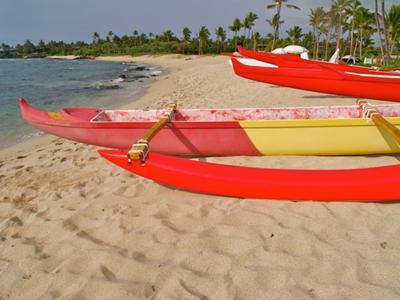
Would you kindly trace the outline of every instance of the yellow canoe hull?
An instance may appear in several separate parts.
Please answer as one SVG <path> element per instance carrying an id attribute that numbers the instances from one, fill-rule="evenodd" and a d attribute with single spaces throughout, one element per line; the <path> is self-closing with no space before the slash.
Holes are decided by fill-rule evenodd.
<path id="1" fill-rule="evenodd" d="M 320 120 L 282 120 L 260 121 L 239 121 L 240 125 L 244 130 L 257 149 L 262 155 L 354 155 L 377 154 L 388 154 L 400 152 L 400 145 L 395 142 L 392 137 L 385 132 L 376 127 L 372 121 L 368 118 L 364 119 L 342 119 Z M 388 121 L 400 129 L 400 118 L 387 118 Z"/>

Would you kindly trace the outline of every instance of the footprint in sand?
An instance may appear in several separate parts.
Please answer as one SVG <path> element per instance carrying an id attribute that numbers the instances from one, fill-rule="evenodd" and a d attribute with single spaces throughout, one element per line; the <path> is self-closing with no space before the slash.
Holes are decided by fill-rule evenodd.
<path id="1" fill-rule="evenodd" d="M 90 181 L 96 184 L 102 184 L 104 182 L 103 178 L 102 178 L 99 176 L 94 176 L 90 178 Z"/>
<path id="2" fill-rule="evenodd" d="M 132 183 L 132 184 L 118 188 L 113 194 L 119 196 L 126 198 L 133 198 L 139 196 L 143 193 L 144 189 L 144 188 L 143 184 L 136 184 Z"/>
<path id="3" fill-rule="evenodd" d="M 7 226 L 22 226 L 23 224 L 23 222 L 19 217 L 15 216 L 11 218 L 7 221 Z"/>

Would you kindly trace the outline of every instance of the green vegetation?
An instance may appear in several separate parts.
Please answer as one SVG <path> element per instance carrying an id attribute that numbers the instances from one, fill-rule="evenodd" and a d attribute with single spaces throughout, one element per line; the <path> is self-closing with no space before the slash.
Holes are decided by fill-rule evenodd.
<path id="1" fill-rule="evenodd" d="M 204 25 L 196 30 L 186 27 L 182 29 L 181 37 L 177 37 L 174 32 L 168 30 L 160 34 L 148 33 L 139 33 L 136 29 L 129 35 L 118 36 L 111 31 L 103 38 L 96 31 L 93 35 L 91 42 L 76 42 L 70 43 L 51 41 L 47 43 L 40 41 L 36 45 L 28 40 L 22 45 L 18 44 L 14 47 L 1 43 L 0 48 L 0 58 L 11 57 L 42 57 L 52 55 L 74 55 L 83 57 L 105 55 L 135 55 L 169 53 L 192 54 L 217 54 L 224 51 L 233 52 L 239 44 L 247 48 L 270 51 L 275 48 L 295 44 L 301 45 L 310 50 L 310 54 L 316 59 L 327 59 L 337 48 L 341 48 L 341 54 L 348 54 L 361 58 L 373 56 L 380 56 L 385 65 L 399 64 L 400 36 L 400 5 L 393 5 L 387 10 L 384 0 L 375 0 L 375 6 L 373 11 L 363 6 L 359 0 L 331 0 L 331 7 L 327 10 L 322 7 L 317 7 L 310 10 L 309 15 L 309 23 L 312 27 L 312 31 L 306 32 L 297 25 L 286 30 L 287 38 L 280 37 L 281 28 L 285 25 L 283 8 L 301 10 L 301 8 L 292 4 L 287 0 L 270 0 L 271 4 L 266 5 L 267 12 L 274 11 L 271 19 L 266 20 L 266 25 L 270 25 L 270 34 L 264 35 L 254 30 L 254 26 L 259 17 L 255 12 L 249 12 L 243 19 L 235 18 L 229 28 L 228 35 L 226 30 L 221 26 L 211 30 Z M 376 46 L 374 36 L 379 38 Z"/>

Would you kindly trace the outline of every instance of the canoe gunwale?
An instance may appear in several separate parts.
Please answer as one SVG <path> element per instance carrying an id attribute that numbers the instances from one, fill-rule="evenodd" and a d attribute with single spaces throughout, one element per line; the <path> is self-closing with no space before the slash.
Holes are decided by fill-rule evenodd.
<path id="1" fill-rule="evenodd" d="M 308 127 L 334 127 L 357 126 L 374 126 L 373 122 L 368 118 L 322 118 L 320 119 L 270 119 L 248 120 L 243 119 L 229 120 L 205 120 L 183 121 L 175 120 L 166 126 L 170 129 L 202 129 L 238 128 L 238 123 L 243 128 L 285 128 Z M 99 128 L 103 129 L 108 128 L 149 128 L 157 121 L 132 121 L 128 122 L 120 121 L 95 121 L 83 120 L 76 117 L 72 117 L 67 113 L 69 109 L 62 109 L 61 112 L 65 117 L 64 119 L 55 119 L 50 116 L 47 111 L 36 109 L 29 106 L 25 107 L 21 104 L 21 110 L 25 119 L 31 124 L 62 127 L 77 128 L 85 128 L 94 129 Z M 295 110 L 298 108 L 306 110 L 310 107 L 295 107 L 287 108 L 275 107 L 273 108 L 261 108 L 264 110 L 279 111 L 280 109 Z M 398 106 L 400 112 L 400 104 L 384 104 L 373 106 L 381 110 Z M 341 109 L 341 108 L 360 111 L 359 105 L 344 105 L 342 106 L 332 106 L 332 107 Z M 398 117 L 385 117 L 395 125 L 400 125 L 400 116 Z M 240 109 L 235 109 L 235 111 L 245 111 L 256 110 L 260 108 L 244 108 Z M 317 106 L 312 109 L 330 109 L 330 106 Z M 224 109 L 210 109 L 210 111 L 224 111 Z M 142 110 L 120 110 L 133 112 Z M 188 109 L 185 111 L 196 111 L 196 109 Z"/>

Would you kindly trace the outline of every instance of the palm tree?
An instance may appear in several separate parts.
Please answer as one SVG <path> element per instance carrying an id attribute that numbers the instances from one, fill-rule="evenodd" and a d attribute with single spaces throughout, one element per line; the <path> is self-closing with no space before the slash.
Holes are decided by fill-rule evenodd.
<path id="1" fill-rule="evenodd" d="M 223 27 L 219 26 L 216 30 L 215 32 L 217 39 L 218 53 L 220 53 L 222 47 L 221 46 L 223 41 L 225 41 L 226 37 L 226 32 Z"/>
<path id="2" fill-rule="evenodd" d="M 382 35 L 381 24 L 381 19 L 379 13 L 378 0 L 376 0 L 374 1 L 375 7 L 375 20 L 377 29 L 380 42 L 380 48 L 382 57 L 386 56 L 385 55 L 384 47 L 384 43 Z"/>
<path id="3" fill-rule="evenodd" d="M 355 14 L 355 26 L 358 30 L 358 36 L 359 54 L 361 59 L 363 56 L 363 47 L 367 44 L 365 43 L 366 37 L 371 33 L 373 28 L 371 26 L 374 22 L 374 16 L 372 12 L 368 9 L 364 7 L 359 7 L 361 8 L 358 8 Z M 357 45 L 356 45 L 354 53 L 356 51 L 357 47 Z"/>
<path id="4" fill-rule="evenodd" d="M 337 17 L 336 30 L 337 35 L 336 40 L 336 49 L 340 49 L 342 37 L 343 37 L 343 31 L 345 20 L 346 15 L 347 13 L 350 9 L 350 5 L 351 1 L 349 0 L 334 0 L 332 4 L 331 10 L 336 16 Z"/>
<path id="5" fill-rule="evenodd" d="M 361 6 L 361 2 L 358 0 L 353 0 L 350 6 L 351 14 L 352 14 L 352 18 L 350 34 L 350 53 L 351 55 L 353 51 L 354 39 L 355 21 L 355 16 L 357 9 Z"/>
<path id="6" fill-rule="evenodd" d="M 334 13 L 331 11 L 329 11 L 325 13 L 325 14 L 321 28 L 321 32 L 325 37 L 325 50 L 324 59 L 326 60 L 328 59 L 329 51 L 329 46 L 330 44 L 334 26 L 336 22 Z"/>
<path id="7" fill-rule="evenodd" d="M 235 49 L 237 46 L 237 36 L 238 30 L 239 32 L 242 27 L 242 24 L 240 20 L 241 19 L 235 18 L 231 26 L 229 26 L 229 29 L 234 32 L 234 39 Z"/>
<path id="8" fill-rule="evenodd" d="M 390 51 L 390 56 L 392 56 L 394 49 L 396 45 L 396 41 L 398 41 L 400 36 L 400 5 L 392 5 L 390 10 L 387 16 L 388 29 L 390 41 L 390 46 L 389 53 Z"/>
<path id="9" fill-rule="evenodd" d="M 182 33 L 183 37 L 183 41 L 187 43 L 189 43 L 191 38 L 191 33 L 192 33 L 188 27 L 184 27 Z"/>
<path id="10" fill-rule="evenodd" d="M 280 18 L 282 6 L 284 6 L 288 8 L 291 8 L 299 10 L 301 9 L 297 6 L 292 4 L 286 3 L 289 1 L 287 0 L 271 0 L 275 3 L 266 6 L 267 9 L 276 9 L 276 17 L 280 22 Z M 274 27 L 274 38 L 272 48 L 273 46 L 274 49 L 276 40 L 279 39 L 279 34 L 280 24 L 284 23 L 283 22 L 282 20 L 282 23 L 278 22 L 275 23 L 276 27 Z"/>
<path id="11" fill-rule="evenodd" d="M 175 38 L 174 33 L 170 30 L 165 31 L 163 34 L 162 33 L 161 39 L 166 42 L 170 42 L 174 40 Z"/>
<path id="12" fill-rule="evenodd" d="M 326 14 L 323 8 L 324 7 L 318 7 L 314 9 L 311 9 L 311 14 L 309 15 L 310 19 L 310 23 L 313 27 L 314 39 L 314 49 L 313 54 L 314 58 L 318 58 L 319 56 L 319 42 L 321 29 L 321 25 L 323 24 Z"/>
<path id="13" fill-rule="evenodd" d="M 114 34 L 112 31 L 109 31 L 106 38 L 107 42 L 111 42 L 113 40 Z"/>
<path id="14" fill-rule="evenodd" d="M 261 36 L 259 32 L 253 32 L 252 38 L 253 42 L 253 50 L 256 50 L 257 49 L 257 45 L 261 38 Z"/>
<path id="15" fill-rule="evenodd" d="M 294 26 L 290 29 L 287 31 L 286 31 L 289 36 L 292 43 L 297 45 L 298 44 L 300 39 L 303 35 L 302 33 L 302 29 L 298 26 Z"/>
<path id="16" fill-rule="evenodd" d="M 100 39 L 100 34 L 99 36 L 98 32 L 94 32 L 92 37 L 93 39 L 93 41 L 94 43 L 98 43 Z"/>
<path id="17" fill-rule="evenodd" d="M 276 33 L 278 27 L 278 32 L 280 25 L 285 21 L 281 21 L 280 19 L 280 15 L 276 14 L 275 14 L 272 19 L 273 20 L 266 20 L 271 26 L 274 29 L 273 40 L 271 47 L 271 51 L 272 50 L 276 47 L 275 46 L 278 36 L 274 33 Z"/>
<path id="18" fill-rule="evenodd" d="M 386 60 L 385 58 L 385 60 L 387 64 L 389 64 L 391 59 L 390 55 L 389 46 L 389 36 L 386 24 L 386 18 L 385 1 L 383 0 L 381 0 L 381 4 L 382 22 L 383 31 L 384 35 Z"/>
<path id="19" fill-rule="evenodd" d="M 198 50 L 198 54 L 201 55 L 203 54 L 204 47 L 209 39 L 210 33 L 207 27 L 203 26 L 202 26 L 199 32 L 198 36 L 199 46 Z"/>
<path id="20" fill-rule="evenodd" d="M 252 12 L 249 12 L 245 18 L 242 25 L 245 31 L 245 38 L 249 39 L 251 30 L 254 25 L 255 21 L 258 19 L 258 15 Z M 246 29 L 247 31 L 247 37 L 246 34 Z"/>
<path id="21" fill-rule="evenodd" d="M 314 38 L 314 35 L 312 31 L 307 32 L 309 33 L 303 34 L 303 38 L 301 43 L 305 48 L 310 49 L 312 47 Z"/>

